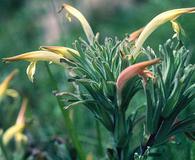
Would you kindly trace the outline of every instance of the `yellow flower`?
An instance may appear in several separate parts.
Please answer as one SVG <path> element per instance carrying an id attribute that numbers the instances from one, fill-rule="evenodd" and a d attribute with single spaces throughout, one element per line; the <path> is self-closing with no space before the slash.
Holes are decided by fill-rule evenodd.
<path id="1" fill-rule="evenodd" d="M 33 52 L 29 52 L 15 56 L 6 58 L 3 58 L 4 63 L 5 62 L 22 61 L 26 61 L 30 62 L 29 66 L 27 68 L 26 72 L 28 76 L 29 79 L 33 82 L 35 72 L 36 68 L 36 65 L 37 61 L 47 61 L 51 62 L 64 66 L 64 65 L 65 64 L 60 61 L 64 59 L 65 58 L 61 55 L 57 54 L 53 52 L 47 51 L 31 51 Z"/>
<path id="2" fill-rule="evenodd" d="M 88 153 L 86 159 L 87 160 L 93 160 L 93 154 L 92 153 Z"/>
<path id="3" fill-rule="evenodd" d="M 75 8 L 67 4 L 63 4 L 61 10 L 59 12 L 64 9 L 70 14 L 79 20 L 82 26 L 85 33 L 90 44 L 93 44 L 94 38 L 94 34 L 88 22 L 81 12 L 79 11 Z M 71 22 L 71 19 L 69 15 L 67 15 L 67 17 Z"/>
<path id="4" fill-rule="evenodd" d="M 135 58 L 136 57 L 137 57 L 139 53 L 138 53 L 146 39 L 150 36 L 150 34 L 154 31 L 160 26 L 165 23 L 169 21 L 174 21 L 179 17 L 184 14 L 195 13 L 195 7 L 191 7 L 193 8 L 187 8 L 175 9 L 164 12 L 158 15 L 151 20 L 146 26 L 140 35 L 138 39 L 135 44 L 135 49 L 133 54 Z M 174 31 L 176 29 L 175 27 Z"/>
<path id="5" fill-rule="evenodd" d="M 18 115 L 15 125 L 12 126 L 6 130 L 2 137 L 3 144 L 6 145 L 9 143 L 12 138 L 15 138 L 17 144 L 22 143 L 20 142 L 25 142 L 27 141 L 27 137 L 22 133 L 25 127 L 25 114 L 28 101 L 25 97 L 22 103 L 21 108 Z"/>
<path id="6" fill-rule="evenodd" d="M 120 93 L 124 87 L 128 80 L 129 80 L 135 76 L 138 75 L 142 76 L 144 79 L 145 81 L 147 77 L 151 77 L 151 78 L 155 77 L 151 74 L 153 73 L 146 69 L 147 67 L 155 64 L 159 62 L 161 60 L 157 58 L 158 59 L 148 60 L 150 61 L 145 61 L 138 63 L 135 64 L 128 67 L 122 71 L 118 77 L 116 84 L 117 88 L 117 91 Z"/>
<path id="7" fill-rule="evenodd" d="M 49 61 L 53 62 L 57 64 L 61 64 L 60 59 L 63 58 L 63 57 L 59 55 L 49 51 L 31 51 L 33 52 L 29 52 L 21 54 L 16 56 L 5 58 L 3 58 L 3 61 L 6 62 L 21 61 L 23 60 L 31 62 L 44 61 Z"/>
<path id="8" fill-rule="evenodd" d="M 18 72 L 18 70 L 16 69 L 12 71 L 4 80 L 0 85 L 0 99 L 5 95 L 7 95 L 15 97 L 18 95 L 16 91 L 12 89 L 8 89 L 10 82 Z"/>
<path id="9" fill-rule="evenodd" d="M 74 60 L 74 58 L 73 54 L 77 55 L 78 56 L 79 56 L 79 52 L 71 48 L 69 48 L 61 46 L 42 46 L 41 45 L 40 50 L 44 50 L 53 52 L 64 57 L 65 58 L 66 58 L 70 60 Z"/>

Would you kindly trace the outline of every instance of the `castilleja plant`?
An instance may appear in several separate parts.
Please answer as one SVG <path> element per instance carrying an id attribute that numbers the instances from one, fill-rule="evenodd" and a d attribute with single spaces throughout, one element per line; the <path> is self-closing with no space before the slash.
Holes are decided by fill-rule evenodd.
<path id="1" fill-rule="evenodd" d="M 195 12 L 195 8 L 188 8 L 176 9 L 161 13 L 150 21 L 146 26 L 140 29 L 121 41 L 117 39 L 105 38 L 104 42 L 100 43 L 98 39 L 99 34 L 94 34 L 89 24 L 83 15 L 78 10 L 67 4 L 64 4 L 60 11 L 66 11 L 66 16 L 70 21 L 72 16 L 79 20 L 87 37 L 87 42 L 81 38 L 73 44 L 74 49 L 60 46 L 41 46 L 39 51 L 30 52 L 7 58 L 3 58 L 3 62 L 22 61 L 29 61 L 30 63 L 26 71 L 29 78 L 32 82 L 36 68 L 37 61 L 49 61 L 60 65 L 71 72 L 69 82 L 74 84 L 77 89 L 73 92 L 57 92 L 56 95 L 66 99 L 65 109 L 75 106 L 83 106 L 87 107 L 112 136 L 114 142 L 112 148 L 107 148 L 107 158 L 111 160 L 124 160 L 143 159 L 149 156 L 151 148 L 156 147 L 168 141 L 170 137 L 174 136 L 179 133 L 190 133 L 195 131 L 195 114 L 193 113 L 187 117 L 181 119 L 180 116 L 182 112 L 190 103 L 195 98 L 194 89 L 194 85 L 191 80 L 195 69 L 195 65 L 189 64 L 190 55 L 188 50 L 184 47 L 179 38 L 180 34 L 180 26 L 175 20 L 182 15 Z M 171 22 L 175 35 L 164 44 L 159 46 L 159 51 L 156 52 L 149 48 L 145 50 L 142 46 L 153 31 L 166 22 Z M 142 106 L 143 112 L 139 113 L 135 109 L 141 107 L 131 105 L 134 108 L 132 113 L 127 112 L 133 99 L 137 93 L 144 91 L 146 99 Z M 142 132 L 142 137 L 135 140 L 138 132 Z M 144 130 L 139 126 L 144 126 Z"/>

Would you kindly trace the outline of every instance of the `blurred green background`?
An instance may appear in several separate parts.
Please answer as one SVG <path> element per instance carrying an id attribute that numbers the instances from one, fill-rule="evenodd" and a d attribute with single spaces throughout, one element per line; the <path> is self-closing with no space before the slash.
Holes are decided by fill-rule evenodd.
<path id="1" fill-rule="evenodd" d="M 70 24 L 63 13 L 56 13 L 64 2 L 71 4 L 82 12 L 88 20 L 91 25 L 93 30 L 100 33 L 100 39 L 103 40 L 106 36 L 111 37 L 117 36 L 121 39 L 132 32 L 144 26 L 156 15 L 162 12 L 170 9 L 195 6 L 195 0 L 102 0 L 46 0 L 42 1 L 38 0 L 0 0 L 0 57 L 6 57 L 30 51 L 36 50 L 43 45 L 60 45 L 71 47 L 73 42 L 80 37 L 86 38 L 79 23 L 74 19 Z M 23 62 L 21 63 L 6 64 L 0 63 L 0 82 L 4 79 L 9 72 L 15 68 L 19 68 L 20 72 L 12 82 L 10 87 L 19 91 L 22 96 L 26 96 L 29 100 L 27 115 L 27 119 L 32 122 L 26 131 L 30 140 L 29 147 L 28 145 L 25 152 L 28 156 L 37 151 L 37 154 L 43 153 L 52 159 L 65 159 L 64 156 L 66 156 L 65 148 L 55 144 L 54 140 L 63 137 L 63 143 L 69 144 L 69 140 L 67 136 L 62 115 L 57 105 L 56 99 L 52 92 L 51 82 L 49 79 L 44 62 L 39 63 L 37 69 L 35 77 L 35 82 L 31 83 L 28 79 L 25 72 L 28 63 Z M 80 107 L 70 109 L 75 128 L 79 134 L 80 140 L 85 148 L 86 154 L 92 153 L 98 155 L 96 137 L 95 120 L 90 112 L 86 108 Z M 15 101 L 8 97 L 5 102 L 0 105 L 0 128 L 5 129 L 14 124 L 21 102 L 21 97 Z M 195 48 L 195 19 L 193 14 L 181 16 L 178 20 L 185 31 L 184 43 L 193 53 Z M 159 44 L 164 42 L 174 34 L 169 23 L 156 30 L 144 45 L 149 45 L 156 50 Z M 66 71 L 59 67 L 51 64 L 50 67 L 61 91 L 71 89 L 68 85 Z M 186 159 L 185 152 L 189 152 L 189 143 L 183 149 L 180 144 L 175 146 L 175 154 L 178 149 L 181 151 L 180 160 Z M 106 147 L 109 147 L 109 141 L 107 134 L 102 126 L 100 126 L 104 141 Z M 166 159 L 174 159 L 174 155 L 169 155 Z M 165 146 L 165 151 L 170 152 L 169 146 Z M 193 55 L 191 61 L 193 64 L 195 61 L 195 55 Z M 74 156 L 74 148 L 72 151 Z M 19 156 L 16 153 L 15 157 Z"/>

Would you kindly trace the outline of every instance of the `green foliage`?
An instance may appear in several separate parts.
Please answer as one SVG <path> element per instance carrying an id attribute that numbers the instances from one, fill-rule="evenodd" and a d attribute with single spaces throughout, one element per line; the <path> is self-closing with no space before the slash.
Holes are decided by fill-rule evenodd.
<path id="1" fill-rule="evenodd" d="M 75 43 L 75 49 L 79 51 L 80 56 L 72 54 L 76 60 L 70 68 L 74 72 L 72 78 L 71 76 L 70 81 L 78 85 L 74 93 L 70 92 L 58 93 L 58 95 L 65 95 L 67 104 L 66 109 L 72 106 L 80 104 L 85 105 L 113 136 L 115 143 L 112 149 L 108 149 L 108 156 L 112 159 L 133 159 L 134 153 L 146 157 L 149 153 L 148 147 L 157 146 L 165 142 L 171 137 L 178 133 L 190 132 L 194 130 L 194 114 L 188 116 L 182 120 L 179 118 L 185 108 L 188 107 L 191 102 L 194 98 L 194 85 L 191 81 L 193 75 L 194 67 L 193 65 L 189 64 L 190 55 L 188 50 L 182 45 L 181 41 L 174 38 L 167 41 L 164 45 L 160 45 L 158 55 L 150 48 L 143 51 L 145 58 L 153 59 L 157 57 L 161 57 L 161 63 L 152 67 L 152 69 L 156 77 L 155 79 L 148 81 L 146 85 L 142 85 L 140 78 L 136 77 L 130 79 L 122 91 L 121 97 L 118 96 L 115 83 L 120 72 L 128 66 L 133 64 L 135 60 L 131 60 L 129 61 L 121 55 L 121 45 L 130 46 L 132 45 L 116 40 L 114 41 L 110 38 L 106 38 L 105 43 L 100 45 L 96 39 L 93 46 L 89 45 L 81 39 Z M 134 125 L 137 125 L 133 121 L 139 121 L 140 117 L 137 117 L 133 120 L 132 117 L 135 117 L 135 112 L 130 113 L 130 115 L 125 114 L 131 100 L 142 87 L 145 91 L 146 99 L 147 102 L 145 116 L 146 117 L 145 121 L 141 121 L 146 127 L 147 132 L 143 134 L 142 140 L 145 136 L 150 137 L 144 142 L 141 141 L 142 145 L 131 149 L 131 144 L 134 143 L 132 138 L 136 132 L 144 132 L 140 127 L 139 131 L 134 132 Z M 122 100 L 119 104 L 118 101 L 122 96 Z M 132 106 L 136 108 L 139 106 Z M 128 51 L 124 54 L 127 55 Z"/>
<path id="2" fill-rule="evenodd" d="M 147 48 L 139 58 L 135 60 L 124 59 L 123 54 L 127 55 L 131 52 L 132 44 L 127 43 L 128 47 L 124 45 L 124 42 L 114 38 L 96 39 L 92 47 L 81 38 L 72 45 L 80 52 L 80 57 L 75 55 L 75 62 L 68 63 L 71 74 L 68 79 L 60 69 L 53 67 L 52 72 L 54 76 L 58 81 L 59 90 L 52 86 L 52 82 L 46 74 L 38 73 L 40 77 L 38 82 L 31 86 L 24 75 L 20 72 L 20 78 L 17 78 L 14 84 L 21 93 L 30 97 L 30 114 L 28 114 L 30 125 L 26 128 L 25 132 L 30 139 L 28 146 L 22 150 L 22 152 L 14 150 L 12 146 L 8 146 L 5 151 L 3 147 L 0 151 L 0 159 L 6 155 L 6 150 L 15 159 L 78 159 L 78 154 L 74 143 L 68 135 L 67 126 L 64 126 L 64 120 L 60 110 L 64 107 L 65 116 L 70 116 L 74 127 L 77 133 L 76 138 L 80 141 L 85 153 L 93 152 L 93 159 L 99 159 L 103 158 L 112 159 L 160 159 L 194 159 L 195 147 L 191 141 L 186 140 L 184 134 L 193 139 L 195 118 L 194 111 L 189 105 L 193 105 L 194 95 L 194 86 L 193 82 L 194 66 L 189 63 L 193 61 L 191 57 L 191 52 L 186 49 L 180 40 L 174 39 L 169 40 L 164 44 L 160 46 L 158 52 L 156 48 L 161 41 L 167 37 L 167 27 L 159 31 L 148 42 L 156 49 Z M 193 2 L 174 1 L 163 3 L 151 0 L 144 5 L 132 7 L 131 11 L 120 10 L 112 16 L 121 21 L 119 22 L 112 20 L 113 24 L 108 24 L 108 20 L 104 23 L 103 34 L 116 35 L 121 38 L 125 32 L 144 26 L 153 13 L 159 12 L 159 6 L 162 5 L 161 10 L 165 10 L 193 4 Z M 1 38 L 3 42 L 0 46 L 0 51 L 8 53 L 12 52 L 16 49 L 22 52 L 38 45 L 40 40 L 34 41 L 42 35 L 41 31 L 25 13 L 30 10 L 27 9 L 20 10 L 13 22 L 3 24 L 4 28 L 16 28 L 17 32 L 12 31 L 15 38 L 10 40 L 4 31 L 0 30 Z M 145 59 L 152 59 L 157 57 L 161 57 L 161 63 L 150 68 L 154 72 L 156 79 L 148 80 L 144 87 L 141 78 L 137 76 L 128 81 L 120 96 L 117 93 L 117 89 L 115 83 L 121 71 L 127 67 Z M 6 129 L 15 121 L 19 103 L 10 98 L 6 98 L 0 105 L 0 117 L 3 117 L 6 112 L 6 119 L 1 119 L 0 124 L 0 128 Z M 19 41 L 15 33 L 24 31 L 21 26 L 29 24 L 32 26 L 22 33 L 23 40 Z M 180 19 L 185 24 L 184 29 L 188 32 L 194 26 L 188 23 L 190 16 L 186 20 Z M 99 13 L 95 17 L 94 27 L 98 30 L 102 29 L 100 20 L 98 21 Z M 55 97 L 50 94 L 52 89 L 60 102 L 62 108 L 58 109 Z M 101 124 L 99 131 L 95 129 L 94 116 Z M 192 37 L 194 33 L 189 34 L 190 44 L 190 48 L 194 41 Z M 99 154 L 99 148 L 103 147 L 103 154 Z M 136 21 L 136 23 L 126 24 L 130 20 Z M 2 70 L 9 67 L 1 64 Z M 79 32 L 77 29 L 73 28 L 74 34 Z M 47 71 L 42 64 L 43 73 Z M 20 15 L 25 15 L 23 21 Z M 20 85 L 21 80 L 25 85 Z M 72 35 L 69 39 L 73 39 Z M 101 135 L 97 134 L 101 131 Z"/>
<path id="3" fill-rule="evenodd" d="M 175 42 L 169 39 L 165 44 L 159 47 L 159 55 L 162 60 L 161 64 L 152 68 L 157 74 L 158 79 L 153 81 L 146 89 L 147 103 L 148 110 L 150 110 L 150 114 L 147 118 L 148 123 L 147 127 L 149 134 L 157 134 L 155 138 L 157 144 L 163 142 L 170 136 L 177 132 L 184 132 L 188 130 L 193 123 L 193 115 L 189 115 L 189 116 L 185 121 L 180 120 L 179 116 L 186 107 L 188 107 L 194 98 L 193 87 L 194 89 L 194 84 L 191 82 L 195 68 L 194 65 L 189 64 L 190 54 L 180 42 Z M 156 56 L 150 49 L 150 57 Z M 182 122 L 183 126 L 179 123 Z"/>

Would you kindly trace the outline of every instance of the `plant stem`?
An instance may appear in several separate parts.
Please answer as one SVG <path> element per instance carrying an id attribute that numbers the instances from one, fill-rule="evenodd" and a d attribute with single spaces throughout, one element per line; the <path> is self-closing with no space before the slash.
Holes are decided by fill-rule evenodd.
<path id="1" fill-rule="evenodd" d="M 72 122 L 69 116 L 69 112 L 68 110 L 64 110 L 63 106 L 65 105 L 60 101 L 59 97 L 55 97 L 57 98 L 58 105 L 60 109 L 62 114 L 63 114 L 63 116 L 66 126 L 65 126 L 69 136 L 70 136 L 71 139 L 73 144 L 75 147 L 77 151 L 79 159 L 81 160 L 85 160 L 85 155 L 81 147 L 81 145 L 78 139 L 78 136 L 75 130 Z M 52 89 L 54 90 L 58 90 L 57 84 L 47 63 L 46 66 L 51 82 L 52 82 Z"/>
<path id="2" fill-rule="evenodd" d="M 145 155 L 144 154 L 148 147 L 151 147 L 153 145 L 156 134 L 151 134 L 146 144 L 141 147 L 141 155 Z"/>
<path id="3" fill-rule="evenodd" d="M 117 109 L 115 113 L 116 114 L 115 117 L 115 127 L 113 135 L 114 135 L 114 139 L 116 144 L 115 149 L 116 152 L 115 157 L 116 155 L 115 159 L 118 160 L 126 160 L 128 159 L 128 155 L 129 145 L 128 147 L 129 139 L 127 129 L 128 128 L 127 125 L 126 119 L 125 112 L 119 109 Z"/>
<path id="4" fill-rule="evenodd" d="M 101 135 L 100 126 L 99 122 L 96 120 L 96 128 L 97 138 L 98 146 L 98 150 L 97 148 L 98 155 L 103 156 L 103 150 L 102 139 Z"/>
<path id="5" fill-rule="evenodd" d="M 156 134 L 151 134 L 149 138 L 145 144 L 137 147 L 137 149 L 136 147 L 132 153 L 131 153 L 129 158 L 130 160 L 134 160 L 134 157 L 135 153 L 138 153 L 138 155 L 142 155 L 142 157 L 145 153 L 148 147 L 151 147 L 154 143 L 155 138 Z"/>
<path id="6" fill-rule="evenodd" d="M 7 152 L 2 141 L 2 136 L 0 134 L 0 147 L 4 156 L 6 160 L 11 160 L 10 157 L 9 157 Z"/>

